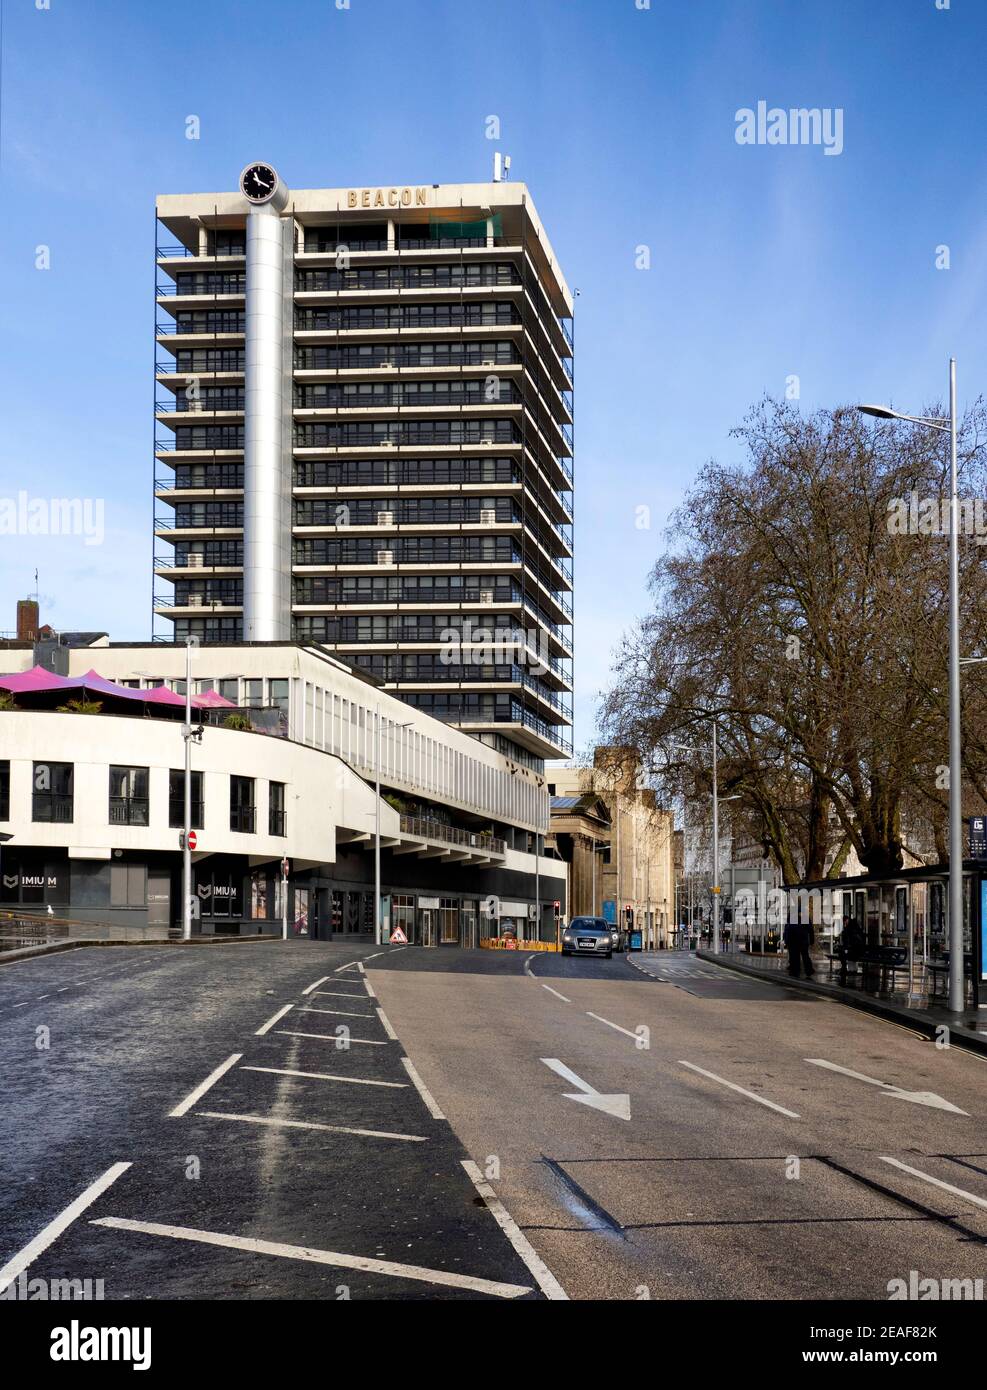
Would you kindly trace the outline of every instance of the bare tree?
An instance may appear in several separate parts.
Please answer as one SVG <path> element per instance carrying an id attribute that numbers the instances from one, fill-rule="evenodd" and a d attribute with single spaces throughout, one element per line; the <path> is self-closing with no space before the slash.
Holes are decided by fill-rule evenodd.
<path id="1" fill-rule="evenodd" d="M 786 882 L 837 874 L 851 848 L 872 872 L 894 872 L 903 863 L 903 834 L 945 850 L 947 734 L 946 651 L 947 535 L 935 532 L 932 501 L 945 497 L 948 466 L 939 435 L 891 422 L 872 427 L 847 407 L 803 417 L 792 406 L 764 400 L 735 433 L 749 454 L 744 466 L 707 465 L 670 525 L 667 550 L 652 573 L 655 608 L 625 639 L 618 658 L 616 683 L 604 701 L 602 725 L 608 740 L 643 750 L 664 749 L 665 776 L 676 791 L 697 775 L 705 794 L 709 771 L 673 747 L 680 742 L 708 744 L 711 719 L 717 722 L 723 794 L 740 793 L 740 819 L 778 865 Z M 987 651 L 987 559 L 976 536 L 961 536 L 963 652 Z M 983 798 L 987 756 L 985 681 L 974 666 L 964 676 L 966 773 L 971 792 Z M 986 419 L 979 403 L 962 424 L 960 443 L 961 494 L 968 499 L 985 497 L 984 462 L 979 449 Z"/>

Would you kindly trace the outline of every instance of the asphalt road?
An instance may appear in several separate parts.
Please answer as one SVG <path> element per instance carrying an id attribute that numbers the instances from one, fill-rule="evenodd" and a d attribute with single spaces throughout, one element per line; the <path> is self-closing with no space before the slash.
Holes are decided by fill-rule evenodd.
<path id="1" fill-rule="evenodd" d="M 724 972 L 687 956 L 615 957 L 609 963 L 540 955 L 294 943 L 191 948 L 153 947 L 80 950 L 0 967 L 0 1045 L 5 1059 L 0 1131 L 6 1167 L 0 1198 L 0 1278 L 103 1279 L 105 1298 L 264 1299 L 812 1298 L 885 1300 L 892 1278 L 987 1279 L 987 1061 L 836 1004 Z"/>
<path id="2" fill-rule="evenodd" d="M 893 1278 L 987 1279 L 987 1061 L 957 1048 L 943 1049 L 903 1028 L 772 984 L 749 981 L 679 953 L 592 961 L 546 955 L 409 953 L 369 968 L 379 997 L 434 1096 L 479 1164 L 498 1176 L 492 1185 L 571 1298 L 887 1299 Z M 595 1109 L 580 1100 L 571 1075 L 603 1096 L 626 1097 L 629 1119 L 620 1114 L 620 1098 Z"/>
<path id="3" fill-rule="evenodd" d="M 401 1061 L 404 1055 L 357 961 L 375 948 L 291 942 L 183 949 L 164 947 L 85 949 L 11 964 L 0 969 L 0 1038 L 5 1068 L 0 1123 L 5 1178 L 0 1193 L 0 1289 L 8 1278 L 102 1280 L 104 1298 L 318 1299 L 541 1298 L 543 1289 L 513 1247 L 463 1164 L 464 1149 Z"/>

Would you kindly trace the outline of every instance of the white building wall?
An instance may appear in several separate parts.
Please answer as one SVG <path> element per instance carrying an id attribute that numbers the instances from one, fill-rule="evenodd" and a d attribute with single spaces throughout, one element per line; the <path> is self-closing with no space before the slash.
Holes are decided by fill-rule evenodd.
<path id="1" fill-rule="evenodd" d="M 108 858 L 113 849 L 177 851 L 179 830 L 169 826 L 169 771 L 185 765 L 180 721 L 121 716 L 17 711 L 0 715 L 0 759 L 11 760 L 10 822 L 22 840 L 29 826 L 31 845 L 67 847 L 71 858 Z M 193 745 L 192 770 L 203 772 L 204 826 L 198 832 L 197 860 L 211 853 L 251 856 L 259 861 L 282 858 L 289 844 L 294 864 L 334 862 L 336 856 L 336 830 L 341 826 L 366 832 L 374 827 L 375 799 L 373 789 L 339 758 L 262 734 L 206 727 L 201 744 Z M 71 823 L 33 822 L 31 809 L 35 761 L 74 763 L 74 817 Z M 109 769 L 112 764 L 149 768 L 149 823 L 146 827 L 109 824 Z M 230 831 L 230 775 L 255 778 L 255 834 Z M 285 783 L 286 837 L 268 835 L 268 787 L 271 780 Z M 397 836 L 400 817 L 386 802 L 381 807 L 382 835 Z"/>
<path id="2" fill-rule="evenodd" d="M 374 722 L 379 705 L 382 722 L 382 777 L 393 788 L 440 801 L 447 805 L 544 834 L 548 830 L 549 802 L 545 777 L 358 678 L 337 660 L 310 647 L 259 644 L 254 646 L 201 646 L 193 650 L 193 688 L 225 679 L 254 680 L 290 680 L 289 734 L 292 739 L 336 754 L 365 776 L 374 776 Z M 81 675 L 95 665 L 100 674 L 114 681 L 139 679 L 144 686 L 163 680 L 173 687 L 185 679 L 185 646 L 149 644 L 70 650 L 70 674 Z"/>

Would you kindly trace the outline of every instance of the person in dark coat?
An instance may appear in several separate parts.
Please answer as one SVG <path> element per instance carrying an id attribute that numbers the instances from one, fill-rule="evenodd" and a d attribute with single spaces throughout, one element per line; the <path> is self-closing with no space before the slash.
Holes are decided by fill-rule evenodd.
<path id="1" fill-rule="evenodd" d="M 788 973 L 795 978 L 799 978 L 803 970 L 807 978 L 813 976 L 815 972 L 811 959 L 809 949 L 814 941 L 814 930 L 811 923 L 801 923 L 797 921 L 789 921 L 785 928 L 784 939 L 789 958 Z"/>

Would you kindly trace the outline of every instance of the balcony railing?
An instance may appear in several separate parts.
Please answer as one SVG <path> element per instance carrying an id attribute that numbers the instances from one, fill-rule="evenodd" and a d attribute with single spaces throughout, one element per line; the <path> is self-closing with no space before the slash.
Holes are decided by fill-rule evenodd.
<path id="1" fill-rule="evenodd" d="M 400 828 L 403 833 L 416 838 L 465 847 L 487 853 L 503 855 L 507 852 L 505 841 L 486 832 L 469 830 L 449 825 L 432 819 L 416 817 L 402 814 L 400 818 Z"/>
<path id="2" fill-rule="evenodd" d="M 110 797 L 109 804 L 109 824 L 117 825 L 149 826 L 149 802 L 147 798 Z"/>
<path id="3" fill-rule="evenodd" d="M 32 820 L 41 823 L 71 823 L 73 819 L 73 795 L 42 793 L 36 793 L 33 800 L 32 811 Z"/>

